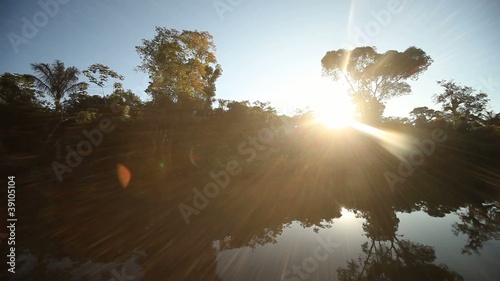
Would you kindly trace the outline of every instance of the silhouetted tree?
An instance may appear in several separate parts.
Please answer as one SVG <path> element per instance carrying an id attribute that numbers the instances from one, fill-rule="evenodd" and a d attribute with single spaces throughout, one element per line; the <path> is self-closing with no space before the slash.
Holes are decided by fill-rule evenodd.
<path id="1" fill-rule="evenodd" d="M 40 99 L 44 97 L 43 96 L 41 91 L 37 91 L 34 78 L 24 74 L 19 74 L 5 73 L 0 76 L 0 104 L 3 104 L 11 106 L 38 107 L 44 106 L 44 102 Z"/>
<path id="2" fill-rule="evenodd" d="M 408 94 L 411 92 L 411 86 L 405 81 L 409 79 L 416 80 L 430 65 L 433 61 L 430 56 L 420 49 L 415 47 L 411 47 L 402 52 L 390 50 L 382 54 L 377 52 L 374 47 L 358 47 L 352 50 L 346 50 L 342 49 L 334 51 L 328 51 L 321 61 L 323 69 L 323 75 L 331 77 L 336 81 L 345 79 L 350 88 L 350 94 L 358 108 L 359 115 L 362 121 L 380 121 L 380 118 L 385 108 L 384 102 L 392 98 Z"/>
<path id="3" fill-rule="evenodd" d="M 115 79 L 122 80 L 125 78 L 123 76 L 110 69 L 108 66 L 98 63 L 90 65 L 85 71 L 81 72 L 88 78 L 90 82 L 100 87 L 101 88 L 105 105 L 107 104 L 105 95 L 104 90 L 104 86 L 110 77 Z M 98 73 L 99 77 L 93 76 Z"/>
<path id="4" fill-rule="evenodd" d="M 56 60 L 53 64 L 39 63 L 31 64 L 32 68 L 36 75 L 29 76 L 34 79 L 37 87 L 52 98 L 55 106 L 55 113 L 60 115 L 62 120 L 63 110 L 62 103 L 65 97 L 70 94 L 85 90 L 88 86 L 88 84 L 84 82 L 78 82 L 80 71 L 75 67 L 70 67 L 66 68 L 63 62 Z"/>
<path id="5" fill-rule="evenodd" d="M 144 105 L 139 96 L 134 93 L 129 89 L 123 89 L 122 84 L 118 82 L 115 82 L 113 92 L 107 97 L 113 107 L 120 107 L 114 110 L 119 111 L 124 119 L 129 120 L 127 119 L 136 120 L 142 118 L 142 112 Z"/>
<path id="6" fill-rule="evenodd" d="M 437 111 L 433 109 L 429 109 L 429 108 L 425 106 L 423 107 L 417 107 L 415 108 L 409 113 L 412 119 L 413 124 L 417 127 L 421 127 L 424 126 L 432 121 L 434 121 L 439 118 L 443 118 L 444 114 L 440 111 Z"/>
<path id="7" fill-rule="evenodd" d="M 496 114 L 492 111 L 488 111 L 486 112 L 485 121 L 487 125 L 496 126 L 500 126 L 500 113 L 496 113 Z"/>
<path id="8" fill-rule="evenodd" d="M 489 101 L 487 94 L 482 92 L 477 93 L 473 88 L 466 86 L 462 86 L 452 80 L 449 81 L 441 80 L 436 82 L 444 88 L 444 92 L 433 96 L 434 102 L 441 105 L 444 112 L 450 114 L 451 122 L 455 128 L 462 126 L 478 127 L 485 125 L 483 120 L 485 116 Z"/>
<path id="9" fill-rule="evenodd" d="M 99 117 L 103 110 L 104 106 L 104 99 L 98 95 L 89 95 L 85 93 L 75 93 L 70 95 L 70 97 L 65 103 L 66 112 L 71 116 L 76 117 L 76 121 L 79 123 L 87 123 L 92 121 Z"/>

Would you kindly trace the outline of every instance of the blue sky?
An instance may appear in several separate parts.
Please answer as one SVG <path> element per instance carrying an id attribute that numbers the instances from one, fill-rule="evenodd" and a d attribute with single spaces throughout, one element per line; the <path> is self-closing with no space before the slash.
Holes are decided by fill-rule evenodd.
<path id="1" fill-rule="evenodd" d="M 294 109 L 309 106 L 313 109 L 342 111 L 346 106 L 345 86 L 322 77 L 320 61 L 327 51 L 364 45 L 376 46 L 380 53 L 390 49 L 402 51 L 410 46 L 416 46 L 427 52 L 434 60 L 434 64 L 416 81 L 411 81 L 413 92 L 410 96 L 397 98 L 387 102 L 385 116 L 405 116 L 416 106 L 439 107 L 432 103 L 432 95 L 441 91 L 435 81 L 443 79 L 454 79 L 458 82 L 489 93 L 493 111 L 500 112 L 500 16 L 500 1 L 422 1 L 386 0 L 378 1 L 318 0 L 314 1 L 298 0 L 277 1 L 249 0 L 186 0 L 172 1 L 144 0 L 140 1 L 124 0 L 83 1 L 73 0 L 43 0 L 39 3 L 57 3 L 57 9 L 45 11 L 37 1 L 4 0 L 0 2 L 0 72 L 31 73 L 30 63 L 62 60 L 68 66 L 75 66 L 82 70 L 94 63 L 102 63 L 125 76 L 124 87 L 131 89 L 145 99 L 144 90 L 148 83 L 147 74 L 133 71 L 141 61 L 134 48 L 144 39 L 151 39 L 154 35 L 154 27 L 159 26 L 181 30 L 206 30 L 212 34 L 217 48 L 217 58 L 224 71 L 217 84 L 217 97 L 226 99 L 269 101 L 279 112 L 291 114 Z M 37 25 L 35 31 L 25 28 L 26 22 Z M 10 40 L 14 36 L 21 41 L 14 45 Z M 229 9 L 217 11 L 216 5 Z M 90 92 L 100 93 L 94 86 Z"/>

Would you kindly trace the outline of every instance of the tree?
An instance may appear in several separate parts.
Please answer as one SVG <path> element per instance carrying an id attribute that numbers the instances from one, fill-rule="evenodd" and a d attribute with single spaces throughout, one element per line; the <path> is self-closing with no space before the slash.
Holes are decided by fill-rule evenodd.
<path id="1" fill-rule="evenodd" d="M 492 126 L 500 126 L 500 113 L 496 113 L 493 111 L 490 111 L 486 112 L 486 124 Z"/>
<path id="2" fill-rule="evenodd" d="M 116 79 L 123 80 L 124 78 L 123 76 L 110 69 L 108 66 L 101 64 L 97 63 L 91 65 L 85 70 L 83 72 L 84 75 L 88 78 L 90 82 L 95 84 L 101 88 L 105 104 L 106 106 L 106 98 L 104 92 L 104 86 L 110 77 Z M 98 72 L 99 76 L 99 77 L 93 76 Z"/>
<path id="3" fill-rule="evenodd" d="M 311 109 L 307 107 L 308 108 L 302 109 L 296 109 L 292 118 L 295 125 L 299 127 L 304 127 L 310 125 L 315 119 L 315 112 Z"/>
<path id="4" fill-rule="evenodd" d="M 385 108 L 384 102 L 392 98 L 409 94 L 411 91 L 411 86 L 405 81 L 409 79 L 416 80 L 430 66 L 433 61 L 430 56 L 420 49 L 415 47 L 410 47 L 403 52 L 399 52 L 394 50 L 390 50 L 382 54 L 377 52 L 374 47 L 358 47 L 352 50 L 346 50 L 342 49 L 334 51 L 328 51 L 321 61 L 323 70 L 323 75 L 331 77 L 334 81 L 345 80 L 350 87 L 349 94 L 357 106 L 360 119 L 366 122 L 370 121 L 375 122 L 379 121 Z"/>
<path id="5" fill-rule="evenodd" d="M 31 66 L 36 75 L 29 76 L 33 78 L 38 89 L 47 94 L 52 98 L 55 106 L 55 113 L 60 114 L 62 120 L 63 111 L 62 102 L 66 95 L 83 91 L 88 88 L 88 84 L 84 82 L 78 82 L 80 71 L 75 67 L 70 67 L 66 68 L 63 62 L 57 60 L 50 65 L 46 63 L 41 63 L 31 64 Z"/>
<path id="6" fill-rule="evenodd" d="M 484 123 L 483 119 L 486 117 L 486 111 L 488 107 L 489 100 L 487 94 L 482 92 L 476 93 L 476 90 L 467 86 L 462 86 L 451 80 L 450 81 L 442 80 L 436 82 L 444 88 L 444 92 L 433 96 L 434 102 L 441 105 L 444 112 L 450 114 L 451 122 L 456 129 L 462 125 L 475 126 L 482 126 Z"/>
<path id="7" fill-rule="evenodd" d="M 102 113 L 104 109 L 104 98 L 98 95 L 91 95 L 84 93 L 75 93 L 70 95 L 70 99 L 65 102 L 66 113 L 76 118 L 76 122 L 81 123 L 88 123 L 98 118 L 98 115 Z"/>
<path id="8" fill-rule="evenodd" d="M 136 68 L 149 74 L 151 80 L 146 92 L 152 96 L 152 107 L 148 107 L 149 117 L 153 124 L 157 126 L 153 142 L 159 148 L 152 151 L 159 151 L 159 155 L 154 155 L 152 159 L 159 158 L 162 164 L 168 167 L 173 165 L 173 144 L 182 139 L 182 132 L 187 130 L 187 122 L 193 121 L 195 115 L 207 115 L 211 110 L 211 105 L 214 99 L 216 87 L 215 82 L 222 72 L 221 68 L 215 57 L 215 45 L 212 37 L 208 32 L 190 31 L 180 31 L 160 27 L 156 27 L 156 36 L 150 40 L 143 40 L 141 46 L 135 47 L 143 62 Z"/>
<path id="9" fill-rule="evenodd" d="M 491 240 L 500 240 L 500 229 L 497 227 L 500 222 L 500 207 L 498 204 L 490 203 L 484 203 L 480 204 L 471 204 L 457 212 L 461 223 L 455 222 L 452 226 L 452 231 L 454 235 L 464 234 L 468 236 L 468 241 L 462 250 L 462 254 L 466 254 L 470 255 L 473 253 L 479 254 L 485 243 Z"/>
<path id="10" fill-rule="evenodd" d="M 27 161 L 23 161 L 21 155 L 34 155 L 37 151 L 39 144 L 45 133 L 43 129 L 45 126 L 49 116 L 48 111 L 41 92 L 36 89 L 34 79 L 24 74 L 10 73 L 3 73 L 0 77 L 0 155 L 0 170 L 24 168 L 28 167 L 32 165 L 32 157 Z"/>
<path id="11" fill-rule="evenodd" d="M 181 32 L 174 29 L 168 29 L 156 26 L 156 36 L 150 40 L 143 40 L 141 46 L 135 46 L 142 60 L 142 64 L 138 65 L 138 69 L 148 73 L 151 79 L 147 92 L 153 97 L 153 101 L 174 105 L 188 114 L 199 113 L 211 108 L 211 104 L 215 95 L 215 82 L 222 72 L 221 68 L 217 61 L 214 53 L 216 48 L 212 37 L 208 32 L 190 31 L 185 30 Z"/>
<path id="12" fill-rule="evenodd" d="M 436 111 L 425 106 L 423 107 L 417 107 L 415 108 L 409 113 L 413 120 L 412 120 L 415 126 L 418 127 L 424 126 L 430 122 L 435 120 L 443 116 L 443 113 L 440 111 Z"/>
<path id="13" fill-rule="evenodd" d="M 139 119 L 141 116 L 141 110 L 143 106 L 143 103 L 139 97 L 129 89 L 125 90 L 120 82 L 114 82 L 114 89 L 111 95 L 107 96 L 113 105 L 118 106 L 122 109 L 121 114 L 124 119 Z"/>
<path id="14" fill-rule="evenodd" d="M 36 89 L 35 85 L 35 81 L 32 77 L 22 74 L 3 73 L 0 77 L 0 104 L 5 104 L 19 106 L 38 107 L 43 106 L 43 102 L 39 99 L 44 97 L 41 92 Z"/>
<path id="15" fill-rule="evenodd" d="M 347 265 L 345 268 L 339 267 L 337 271 L 338 280 L 346 281 L 357 280 L 434 280 L 463 280 L 463 277 L 459 275 L 444 264 L 436 265 L 435 263 L 436 255 L 433 247 L 403 239 L 398 239 L 403 235 L 398 235 L 399 220 L 392 206 L 382 204 L 376 208 L 369 205 L 367 210 L 360 210 L 356 216 L 367 219 L 362 226 L 366 236 L 371 242 L 365 242 L 361 245 L 362 253 L 359 257 L 357 262 L 353 259 L 347 261 Z"/>
<path id="16" fill-rule="evenodd" d="M 382 122 L 387 125 L 398 127 L 404 127 L 410 125 L 411 123 L 410 119 L 406 117 L 398 117 L 391 116 L 387 117 L 383 117 L 382 119 Z"/>
<path id="17" fill-rule="evenodd" d="M 407 240 L 396 239 L 389 243 L 377 241 L 372 238 L 371 243 L 366 242 L 361 245 L 362 253 L 356 262 L 354 259 L 348 260 L 345 268 L 339 267 L 337 271 L 338 280 L 345 281 L 386 280 L 464 280 L 464 278 L 444 264 L 435 265 L 436 256 L 434 247 L 429 246 Z"/>

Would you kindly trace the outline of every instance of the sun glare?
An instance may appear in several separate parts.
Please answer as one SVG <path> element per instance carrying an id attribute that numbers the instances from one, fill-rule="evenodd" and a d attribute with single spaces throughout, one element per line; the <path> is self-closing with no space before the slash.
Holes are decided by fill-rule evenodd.
<path id="1" fill-rule="evenodd" d="M 331 92 L 318 97 L 313 109 L 315 113 L 317 121 L 330 128 L 340 128 L 349 126 L 353 124 L 354 108 L 347 94 L 347 90 L 343 87 L 335 85 L 331 87 Z"/>
<path id="2" fill-rule="evenodd" d="M 346 209 L 343 207 L 342 206 L 341 213 L 342 218 L 352 218 L 356 216 L 356 214 L 347 209 Z"/>
<path id="3" fill-rule="evenodd" d="M 319 74 L 310 73 L 309 75 L 302 75 L 291 78 L 289 84 L 279 86 L 274 91 L 278 97 L 288 96 L 287 104 L 288 108 L 299 109 L 309 109 L 313 111 L 316 117 L 316 121 L 330 128 L 339 128 L 352 125 L 353 120 L 354 106 L 352 105 L 350 97 L 347 94 L 348 91 L 346 86 L 335 82 L 330 79 L 323 77 Z"/>
<path id="4" fill-rule="evenodd" d="M 354 112 L 348 107 L 350 106 L 346 104 L 342 106 L 338 105 L 330 105 L 329 108 L 322 108 L 315 110 L 316 116 L 316 120 L 320 123 L 330 128 L 341 128 L 346 127 L 352 125 L 353 121 L 352 117 Z"/>

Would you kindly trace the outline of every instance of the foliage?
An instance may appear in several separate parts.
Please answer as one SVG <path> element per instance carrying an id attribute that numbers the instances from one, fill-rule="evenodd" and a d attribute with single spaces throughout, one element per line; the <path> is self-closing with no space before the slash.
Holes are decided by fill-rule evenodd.
<path id="1" fill-rule="evenodd" d="M 121 75 L 112 70 L 108 66 L 98 63 L 90 65 L 85 71 L 81 72 L 88 78 L 90 82 L 98 86 L 102 89 L 104 101 L 106 105 L 106 98 L 104 92 L 104 86 L 108 79 L 112 78 L 120 80 L 124 80 L 124 76 Z M 98 74 L 98 77 L 93 75 Z"/>
<path id="2" fill-rule="evenodd" d="M 423 107 L 417 107 L 412 110 L 409 114 L 412 120 L 413 125 L 417 127 L 422 127 L 429 123 L 433 122 L 439 119 L 443 119 L 444 117 L 445 116 L 443 112 L 434 110 L 435 109 L 429 109 L 429 108 L 425 106 Z"/>
<path id="3" fill-rule="evenodd" d="M 451 280 L 465 280 L 459 275 L 445 265 L 436 265 L 433 263 L 436 258 L 435 252 L 432 247 L 409 241 L 396 239 L 388 243 L 381 243 L 378 240 L 378 249 L 376 240 L 372 240 L 370 246 L 367 242 L 362 245 L 363 256 L 359 258 L 357 262 L 353 260 L 348 261 L 346 268 L 338 268 L 337 271 L 339 281 L 387 280 Z"/>
<path id="4" fill-rule="evenodd" d="M 5 73 L 0 76 L 0 104 L 4 104 L 12 106 L 20 106 L 39 107 L 43 107 L 45 103 L 41 100 L 44 97 L 42 92 L 38 91 L 35 86 L 35 79 L 29 76 L 24 74 L 19 74 Z"/>
<path id="5" fill-rule="evenodd" d="M 70 67 L 66 68 L 63 62 L 56 60 L 53 64 L 41 63 L 37 63 L 31 64 L 32 68 L 36 75 L 29 75 L 34 80 L 37 88 L 51 97 L 54 103 L 56 114 L 60 114 L 62 119 L 63 109 L 62 103 L 67 95 L 87 90 L 88 84 L 83 82 L 78 82 L 80 71 L 75 67 Z"/>
<path id="6" fill-rule="evenodd" d="M 473 88 L 466 86 L 462 86 L 452 80 L 448 81 L 443 80 L 436 82 L 444 88 L 444 92 L 433 96 L 435 103 L 441 104 L 443 111 L 450 115 L 450 121 L 456 129 L 460 126 L 474 128 L 485 125 L 483 120 L 486 115 L 486 111 L 488 107 L 489 99 L 487 94 L 482 92 L 477 93 Z"/>
<path id="7" fill-rule="evenodd" d="M 491 240 L 500 240 L 500 230 L 498 227 L 500 224 L 500 206 L 494 203 L 482 203 L 484 204 L 470 205 L 458 212 L 461 222 L 452 224 L 453 233 L 457 236 L 460 234 L 464 234 L 468 236 L 468 242 L 462 250 L 462 252 L 470 255 L 473 253 L 479 254 L 485 242 Z"/>
<path id="8" fill-rule="evenodd" d="M 142 118 L 144 105 L 142 101 L 139 96 L 134 93 L 129 89 L 125 90 L 120 83 L 116 82 L 114 86 L 113 92 L 107 97 L 109 101 L 112 106 L 116 106 L 122 108 L 121 112 L 126 119 L 131 120 L 138 120 Z"/>
<path id="9" fill-rule="evenodd" d="M 143 62 L 137 68 L 149 74 L 151 81 L 147 91 L 153 98 L 154 102 L 159 103 L 174 104 L 187 113 L 200 113 L 209 108 L 215 95 L 215 82 L 222 72 L 215 56 L 215 46 L 212 35 L 207 32 L 193 31 L 185 31 L 180 32 L 174 29 L 156 27 L 156 36 L 150 40 L 143 40 L 141 46 L 135 47 Z"/>
<path id="10" fill-rule="evenodd" d="M 346 50 L 342 49 L 334 51 L 328 51 L 321 61 L 323 69 L 323 75 L 331 77 L 334 81 L 345 80 L 350 88 L 350 93 L 354 102 L 358 107 L 358 111 L 362 120 L 368 121 L 379 120 L 385 108 L 384 102 L 392 98 L 408 94 L 410 93 L 411 89 L 410 85 L 405 81 L 409 79 L 416 80 L 431 65 L 433 61 L 430 56 L 420 49 L 415 47 L 410 47 L 402 52 L 390 50 L 382 54 L 377 52 L 374 47 L 358 47 L 352 50 Z"/>
<path id="11" fill-rule="evenodd" d="M 117 79 L 122 80 L 125 78 L 123 76 L 110 69 L 108 66 L 98 63 L 90 65 L 86 70 L 85 69 L 82 73 L 88 78 L 91 83 L 95 84 L 100 87 L 103 88 L 105 84 L 105 82 L 107 82 L 109 78 L 113 78 Z M 99 76 L 98 77 L 94 76 L 94 74 L 98 74 Z"/>

